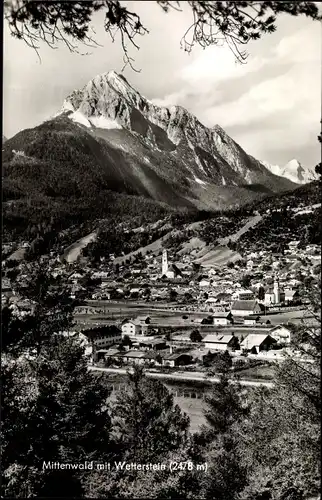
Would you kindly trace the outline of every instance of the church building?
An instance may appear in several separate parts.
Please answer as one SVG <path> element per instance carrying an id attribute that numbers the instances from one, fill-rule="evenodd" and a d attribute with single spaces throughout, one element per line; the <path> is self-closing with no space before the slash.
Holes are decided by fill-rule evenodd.
<path id="1" fill-rule="evenodd" d="M 278 279 L 275 278 L 273 286 L 268 288 L 265 293 L 264 304 L 268 306 L 270 305 L 279 304 L 285 300 L 285 294 L 280 288 Z"/>
<path id="2" fill-rule="evenodd" d="M 172 264 L 169 266 L 168 258 L 166 249 L 164 249 L 162 255 L 162 271 L 161 276 L 165 276 L 170 279 L 174 279 L 178 277 L 182 277 L 182 273 L 181 272 L 175 264 Z"/>

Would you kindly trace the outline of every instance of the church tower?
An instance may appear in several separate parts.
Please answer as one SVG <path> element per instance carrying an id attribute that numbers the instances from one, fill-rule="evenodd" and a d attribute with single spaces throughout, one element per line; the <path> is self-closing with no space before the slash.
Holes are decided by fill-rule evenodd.
<path id="1" fill-rule="evenodd" d="M 167 251 L 168 250 L 164 249 L 162 255 L 162 276 L 167 274 L 168 270 L 168 262 Z"/>
<path id="2" fill-rule="evenodd" d="M 277 280 L 275 276 L 274 285 L 273 293 L 274 293 L 275 304 L 280 303 L 280 294 L 279 283 L 278 278 Z"/>

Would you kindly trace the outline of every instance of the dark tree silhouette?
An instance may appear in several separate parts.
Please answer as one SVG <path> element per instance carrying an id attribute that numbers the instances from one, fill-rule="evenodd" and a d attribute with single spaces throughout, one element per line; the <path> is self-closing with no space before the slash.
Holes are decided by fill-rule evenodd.
<path id="1" fill-rule="evenodd" d="M 141 22 L 139 15 L 131 11 L 118 0 L 65 1 L 57 2 L 26 0 L 4 1 L 4 13 L 12 35 L 17 38 L 24 40 L 26 44 L 38 52 L 39 42 L 43 41 L 52 48 L 56 48 L 61 41 L 72 51 L 78 52 L 78 42 L 93 48 L 99 44 L 95 40 L 95 33 L 90 23 L 95 12 L 100 11 L 104 12 L 104 28 L 114 42 L 119 33 L 124 55 L 124 62 L 133 68 L 133 61 L 128 52 L 128 44 L 138 49 L 137 36 L 147 34 L 148 30 Z M 186 51 L 190 52 L 196 44 L 204 48 L 211 45 L 227 44 L 239 62 L 245 62 L 248 54 L 242 48 L 251 40 L 260 39 L 262 35 L 274 32 L 276 28 L 276 16 L 282 13 L 287 13 L 293 16 L 304 15 L 314 20 L 322 20 L 315 2 L 291 1 L 237 1 L 197 1 L 187 0 L 187 4 L 191 11 L 192 17 L 191 22 L 181 40 L 181 47 Z M 166 14 L 174 10 L 181 11 L 181 1 L 158 0 L 157 3 Z"/>
<path id="2" fill-rule="evenodd" d="M 190 335 L 190 340 L 193 342 L 201 342 L 203 338 L 199 331 L 199 330 L 195 329 L 197 330 L 193 330 Z"/>
<path id="3" fill-rule="evenodd" d="M 315 168 L 316 173 L 320 176 L 319 178 L 321 183 L 322 175 L 322 162 L 321 162 L 317 164 Z M 318 136 L 318 140 L 321 145 L 321 154 L 322 152 L 322 130 Z M 322 128 L 322 119 L 321 121 L 321 130 Z"/>

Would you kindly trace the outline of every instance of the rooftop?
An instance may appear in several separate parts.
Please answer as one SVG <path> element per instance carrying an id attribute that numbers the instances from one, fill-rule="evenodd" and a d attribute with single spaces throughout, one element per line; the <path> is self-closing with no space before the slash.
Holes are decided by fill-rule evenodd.
<path id="1" fill-rule="evenodd" d="M 109 356 L 123 355 L 122 354 L 118 349 L 100 349 L 95 352 L 97 353 L 103 353 Z"/>
<path id="2" fill-rule="evenodd" d="M 236 300 L 238 301 L 234 301 L 231 308 L 234 310 L 243 310 L 252 311 L 255 307 L 257 305 L 257 301 L 255 300 Z"/>
<path id="3" fill-rule="evenodd" d="M 213 313 L 213 318 L 226 318 L 232 315 L 230 314 L 232 313 L 225 311 L 221 311 Z"/>
<path id="4" fill-rule="evenodd" d="M 187 356 L 191 357 L 191 355 L 190 353 L 182 352 L 180 353 L 175 353 L 164 356 L 164 359 L 169 360 L 173 360 L 177 359 L 182 356 Z"/>
<path id="5" fill-rule="evenodd" d="M 150 338 L 152 339 L 142 340 L 138 340 L 138 343 L 142 345 L 142 344 L 147 345 L 153 345 L 164 344 L 167 342 L 163 339 L 156 339 Z"/>
<path id="6" fill-rule="evenodd" d="M 130 351 L 123 353 L 123 357 L 138 358 L 145 358 L 152 359 L 156 357 L 155 353 L 154 352 L 150 352 L 134 350 L 130 350 Z"/>
<path id="7" fill-rule="evenodd" d="M 228 344 L 234 337 L 233 335 L 225 334 L 227 335 L 215 334 L 208 334 L 203 340 L 203 342 L 211 343 Z"/>
<path id="8" fill-rule="evenodd" d="M 266 334 L 249 334 L 241 343 L 241 348 L 253 349 L 251 348 L 256 347 L 257 347 L 261 345 L 267 338 L 267 337 L 271 338 L 275 343 L 276 341 L 270 335 Z"/>

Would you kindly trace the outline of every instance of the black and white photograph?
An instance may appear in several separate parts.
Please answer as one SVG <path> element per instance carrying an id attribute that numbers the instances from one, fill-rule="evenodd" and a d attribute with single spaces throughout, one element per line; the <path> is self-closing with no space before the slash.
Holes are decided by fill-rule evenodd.
<path id="1" fill-rule="evenodd" d="M 322 3 L 309 1 L 115 0 L 4 0 L 3 5 L 2 223 L 1 336 L 1 498 L 72 498 L 190 500 L 321 500 L 321 291 Z"/>

